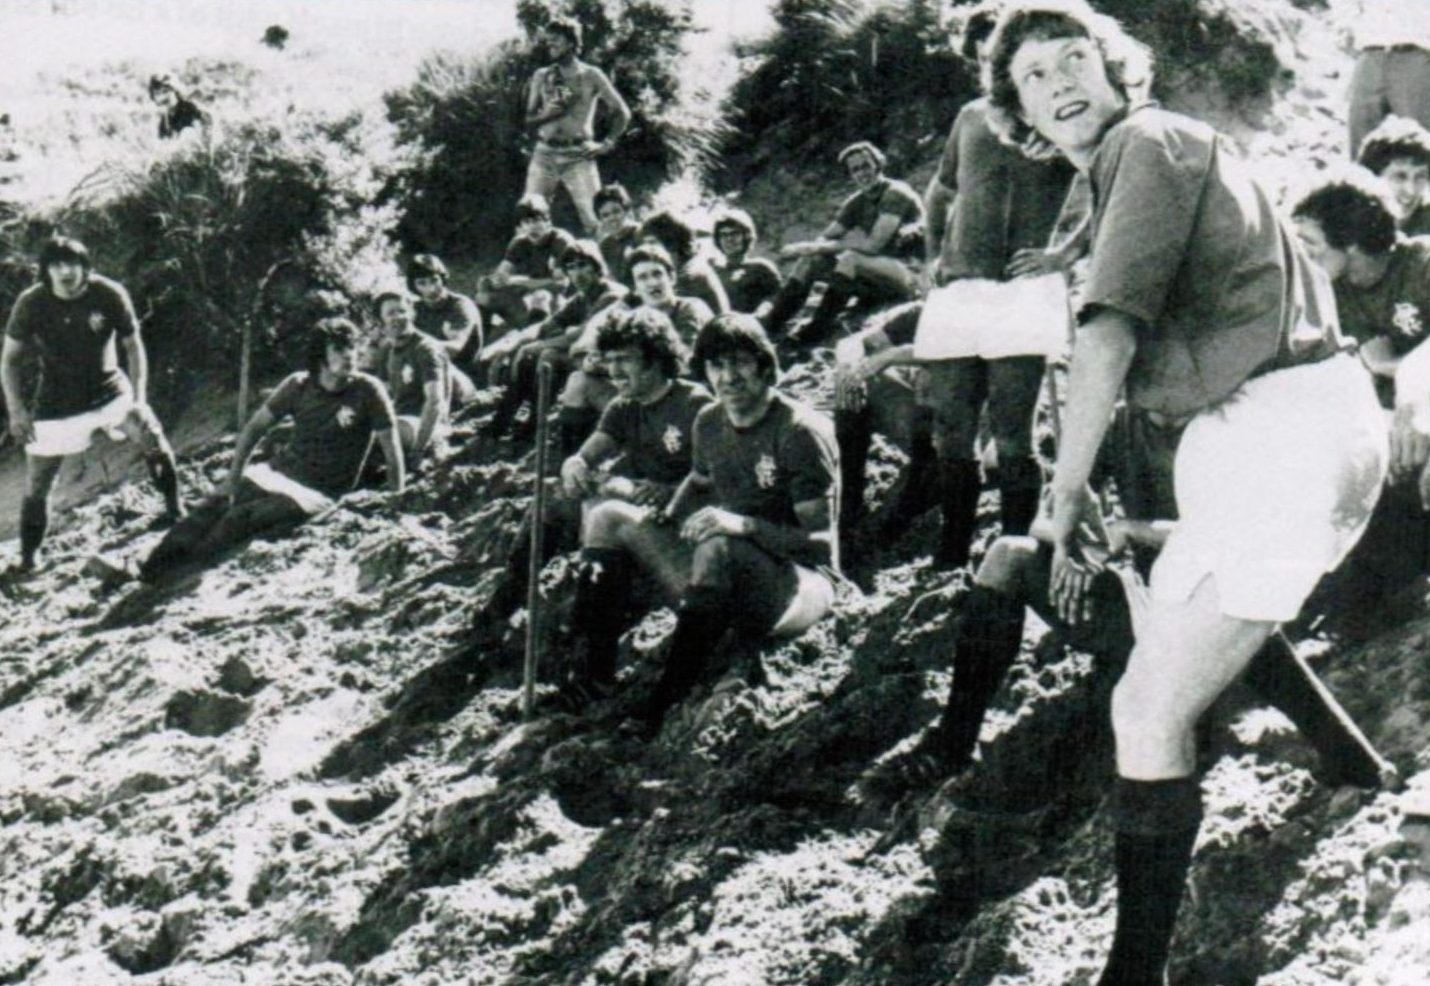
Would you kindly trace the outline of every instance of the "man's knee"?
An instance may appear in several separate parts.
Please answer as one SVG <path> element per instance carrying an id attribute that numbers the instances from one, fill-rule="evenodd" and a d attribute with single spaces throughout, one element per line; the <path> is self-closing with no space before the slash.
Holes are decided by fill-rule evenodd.
<path id="1" fill-rule="evenodd" d="M 642 521 L 645 512 L 626 501 L 605 500 L 592 507 L 586 518 L 583 546 L 620 548 L 627 544 L 632 529 Z"/>
<path id="2" fill-rule="evenodd" d="M 153 411 L 147 404 L 137 404 L 129 412 L 121 426 L 126 436 L 145 452 L 167 451 L 167 442 L 161 425 Z"/>
<path id="3" fill-rule="evenodd" d="M 1195 715 L 1178 701 L 1174 693 L 1152 676 L 1129 671 L 1123 675 L 1114 688 L 1111 704 L 1112 725 L 1120 749 L 1153 751 L 1173 749 L 1183 741 L 1195 724 Z M 1130 662 L 1130 667 L 1146 666 L 1148 658 L 1134 647 L 1134 654 Z"/>
<path id="4" fill-rule="evenodd" d="M 27 464 L 25 493 L 26 497 L 42 499 L 47 498 L 54 486 L 63 463 L 63 457 L 37 456 L 30 456 Z"/>
<path id="5" fill-rule="evenodd" d="M 998 538 L 988 550 L 975 576 L 976 584 L 1009 595 L 1017 594 L 1027 582 L 1030 574 L 1039 561 L 1039 544 L 1035 539 L 1025 536 L 1006 536 Z"/>

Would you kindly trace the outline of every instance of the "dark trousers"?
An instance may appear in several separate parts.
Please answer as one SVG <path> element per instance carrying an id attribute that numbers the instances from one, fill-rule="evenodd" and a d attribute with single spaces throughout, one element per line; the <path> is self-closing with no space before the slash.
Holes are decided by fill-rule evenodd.
<path id="1" fill-rule="evenodd" d="M 310 517 L 310 513 L 289 497 L 267 491 L 245 479 L 233 504 L 225 495 L 210 498 L 173 526 L 140 566 L 141 579 L 152 581 L 182 566 L 211 560 L 226 549 L 258 536 L 272 537 L 290 532 Z"/>

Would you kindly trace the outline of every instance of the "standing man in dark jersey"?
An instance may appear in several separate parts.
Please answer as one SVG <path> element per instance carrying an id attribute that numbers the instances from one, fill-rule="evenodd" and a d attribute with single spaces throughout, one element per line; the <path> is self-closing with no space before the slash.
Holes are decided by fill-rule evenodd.
<path id="1" fill-rule="evenodd" d="M 27 473 L 20 519 L 21 556 L 15 570 L 19 574 L 33 572 L 48 525 L 48 498 L 65 457 L 86 452 L 98 431 L 120 432 L 143 449 L 147 467 L 165 501 L 166 515 L 171 521 L 183 515 L 174 453 L 147 400 L 148 366 L 138 319 L 127 291 L 120 284 L 93 271 L 87 248 L 77 240 L 57 236 L 45 245 L 39 257 L 39 282 L 21 294 L 10 314 L 0 365 L 11 435 L 25 448 Z M 37 358 L 42 381 L 32 406 L 27 404 L 20 370 L 29 357 Z M 119 369 L 116 340 L 123 345 L 129 376 Z"/>
<path id="2" fill-rule="evenodd" d="M 1125 385 L 1128 403 L 1160 422 L 1184 424 L 1174 468 L 1179 519 L 1151 570 L 1149 604 L 1111 703 L 1118 772 L 1114 809 L 1119 916 L 1101 986 L 1160 985 L 1202 814 L 1194 729 L 1203 712 L 1243 670 L 1281 623 L 1295 618 L 1318 580 L 1345 557 L 1362 533 L 1378 498 L 1388 459 L 1387 429 L 1368 372 L 1342 345 L 1329 283 L 1221 135 L 1198 121 L 1140 102 L 1152 75 L 1147 50 L 1081 0 L 1018 2 L 1004 11 L 993 38 L 985 76 L 996 123 L 1018 144 L 1050 143 L 1087 176 L 1092 190 L 1091 260 L 1083 289 L 1058 458 L 1051 486 L 1051 596 L 1062 609 L 1096 576 L 1074 535 L 1093 505 L 1088 481 L 1118 394 Z"/>

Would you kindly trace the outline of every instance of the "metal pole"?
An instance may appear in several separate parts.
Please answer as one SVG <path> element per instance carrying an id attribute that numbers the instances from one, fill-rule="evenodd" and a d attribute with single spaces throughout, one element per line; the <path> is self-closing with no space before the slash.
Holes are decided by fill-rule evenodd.
<path id="1" fill-rule="evenodd" d="M 524 719 L 530 719 L 534 707 L 540 627 L 540 572 L 543 566 L 543 537 L 548 436 L 548 416 L 552 384 L 552 366 L 543 360 L 538 362 L 537 383 L 535 457 L 535 481 L 530 528 L 530 552 L 528 572 L 527 615 L 523 677 L 522 711 Z"/>

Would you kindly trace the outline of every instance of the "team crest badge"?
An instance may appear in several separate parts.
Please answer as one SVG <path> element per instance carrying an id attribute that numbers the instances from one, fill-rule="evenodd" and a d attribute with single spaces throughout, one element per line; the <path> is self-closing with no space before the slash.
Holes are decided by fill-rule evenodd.
<path id="1" fill-rule="evenodd" d="M 336 420 L 339 426 L 345 429 L 352 426 L 356 417 L 355 411 L 351 407 L 344 405 L 336 412 Z"/>
<path id="2" fill-rule="evenodd" d="M 106 326 L 106 320 L 104 314 L 98 311 L 94 311 L 89 314 L 88 322 L 89 328 L 96 333 L 102 332 Z"/>
<path id="3" fill-rule="evenodd" d="M 1395 306 L 1391 321 L 1393 325 L 1402 335 L 1412 337 L 1422 335 L 1424 328 L 1418 306 L 1409 302 L 1399 302 Z"/>
<path id="4" fill-rule="evenodd" d="M 682 444 L 681 436 L 679 428 L 673 425 L 668 425 L 662 436 L 663 445 L 668 453 L 675 454 L 681 450 Z"/>
<path id="5" fill-rule="evenodd" d="M 403 384 L 407 385 L 412 383 L 414 378 L 414 372 L 411 364 L 404 364 L 401 369 L 401 379 Z"/>
<path id="6" fill-rule="evenodd" d="M 763 453 L 754 468 L 757 484 L 762 489 L 769 489 L 775 484 L 777 467 L 775 461 L 768 453 Z"/>

